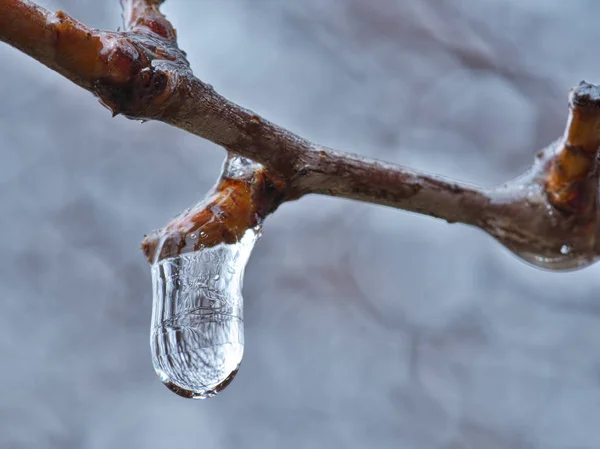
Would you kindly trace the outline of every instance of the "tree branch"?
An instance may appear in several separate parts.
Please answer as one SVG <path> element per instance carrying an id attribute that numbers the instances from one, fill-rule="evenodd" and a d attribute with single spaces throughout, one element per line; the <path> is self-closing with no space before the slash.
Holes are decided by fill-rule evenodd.
<path id="1" fill-rule="evenodd" d="M 129 118 L 159 120 L 207 139 L 236 154 L 262 164 L 259 170 L 274 188 L 267 194 L 263 191 L 264 181 L 239 184 L 242 190 L 232 196 L 219 197 L 229 188 L 222 178 L 213 193 L 218 198 L 230 198 L 241 217 L 244 213 L 238 202 L 252 204 L 254 218 L 245 222 L 248 227 L 256 217 L 261 220 L 281 203 L 312 193 L 329 195 L 389 206 L 479 227 L 530 262 L 547 268 L 572 269 L 592 262 L 600 253 L 597 195 L 598 184 L 597 155 L 600 142 L 600 88 L 584 82 L 570 93 L 570 116 L 563 138 L 540 153 L 531 170 L 520 178 L 495 188 L 481 188 L 399 166 L 336 151 L 313 143 L 290 132 L 229 101 L 193 75 L 184 52 L 177 47 L 175 30 L 158 9 L 162 0 L 123 0 L 125 32 L 112 32 L 88 28 L 61 11 L 53 14 L 26 0 L 0 0 L 0 39 L 26 53 L 91 92 L 115 114 L 122 114 Z M 179 241 L 165 247 L 189 248 L 181 241 L 181 235 L 194 230 L 191 222 L 200 223 L 212 200 L 166 227 L 164 232 L 180 229 Z M 240 200 L 244 189 L 262 193 L 270 200 L 257 216 L 257 211 L 263 200 Z M 149 237 L 144 245 L 147 257 L 157 250 Z M 160 257 L 173 253 L 166 250 Z"/>
<path id="2" fill-rule="evenodd" d="M 149 263 L 214 246 L 220 243 L 232 244 L 240 240 L 247 230 L 261 225 L 262 221 L 285 200 L 285 183 L 258 163 L 229 153 L 220 176 L 212 191 L 207 194 L 204 200 L 176 217 L 163 228 L 147 235 L 142 243 L 142 250 Z"/>

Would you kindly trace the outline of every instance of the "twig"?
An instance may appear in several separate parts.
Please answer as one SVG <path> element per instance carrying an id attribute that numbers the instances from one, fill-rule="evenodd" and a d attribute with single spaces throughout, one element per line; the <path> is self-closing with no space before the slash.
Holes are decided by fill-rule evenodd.
<path id="1" fill-rule="evenodd" d="M 60 11 L 53 14 L 26 0 L 0 0 L 0 39 L 19 49 L 93 93 L 115 114 L 122 114 L 130 118 L 159 120 L 190 132 L 222 146 L 231 152 L 260 163 L 277 183 L 278 200 L 266 209 L 273 210 L 279 203 L 313 193 L 329 195 L 385 205 L 479 227 L 528 260 L 539 265 L 559 269 L 573 268 L 592 262 L 600 253 L 597 198 L 598 176 L 596 161 L 600 136 L 600 88 L 584 83 L 571 92 L 571 115 L 563 139 L 542 151 L 530 171 L 518 179 L 493 189 L 481 188 L 391 164 L 335 151 L 308 141 L 227 100 L 193 75 L 184 52 L 177 47 L 175 30 L 159 11 L 160 0 L 122 0 L 126 32 L 108 32 L 89 28 Z"/>
<path id="2" fill-rule="evenodd" d="M 261 165 L 242 157 L 229 154 L 225 162 L 220 176 L 215 186 L 200 203 L 177 216 L 163 228 L 147 235 L 142 243 L 142 249 L 149 263 L 155 263 L 163 259 L 168 258 L 214 246 L 220 243 L 232 244 L 240 240 L 247 230 L 259 226 L 267 215 L 273 212 L 285 199 L 285 183 Z"/>

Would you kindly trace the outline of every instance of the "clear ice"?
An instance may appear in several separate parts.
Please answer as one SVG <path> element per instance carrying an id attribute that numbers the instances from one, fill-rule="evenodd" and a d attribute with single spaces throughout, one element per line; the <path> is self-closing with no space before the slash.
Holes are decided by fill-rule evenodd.
<path id="1" fill-rule="evenodd" d="M 236 375 L 243 356 L 244 342 L 242 286 L 245 266 L 259 234 L 259 228 L 247 230 L 241 239 L 233 244 L 222 244 L 158 261 L 152 267 L 153 289 L 153 303 L 151 335 L 151 347 L 154 369 L 164 384 L 175 393 L 186 398 L 202 399 L 212 397 L 227 386 Z"/>
<path id="2" fill-rule="evenodd" d="M 570 271 L 586 267 L 595 262 L 595 258 L 588 255 L 574 253 L 569 245 L 564 244 L 560 249 L 560 255 L 552 257 L 544 257 L 539 255 L 522 252 L 514 252 L 518 257 L 527 263 L 541 269 L 549 271 Z"/>

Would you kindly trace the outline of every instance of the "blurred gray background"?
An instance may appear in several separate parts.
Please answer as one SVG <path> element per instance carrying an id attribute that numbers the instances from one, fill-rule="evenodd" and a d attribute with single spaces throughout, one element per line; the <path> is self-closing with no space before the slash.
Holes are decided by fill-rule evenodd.
<path id="1" fill-rule="evenodd" d="M 245 287 L 246 356 L 236 380 L 221 395 L 206 401 L 186 401 L 164 388 L 153 372 L 149 351 L 151 299 L 150 269 L 139 250 L 141 237 L 202 197 L 217 176 L 225 152 L 209 143 L 163 124 L 114 119 L 87 93 L 7 45 L 0 45 L 0 292 L 0 448 L 377 448 L 438 449 L 600 448 L 600 264 L 572 274 L 545 273 L 525 265 L 478 230 L 387 208 L 315 196 L 284 205 L 268 222 L 248 266 Z M 522 0 L 302 0 L 169 0 L 163 8 L 176 27 L 196 74 L 227 97 L 304 136 L 330 146 L 489 186 L 516 176 L 529 166 L 536 152 L 563 133 L 568 89 L 582 80 L 600 80 L 600 3 L 596 1 Z M 39 3 L 50 9 L 62 9 L 91 26 L 114 29 L 121 24 L 118 1 L 46 0 Z"/>

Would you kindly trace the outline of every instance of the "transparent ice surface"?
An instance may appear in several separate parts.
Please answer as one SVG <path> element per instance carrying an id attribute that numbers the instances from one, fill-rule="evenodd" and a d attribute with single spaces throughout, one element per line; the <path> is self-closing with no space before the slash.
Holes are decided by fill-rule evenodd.
<path id="1" fill-rule="evenodd" d="M 259 229 L 249 229 L 236 244 L 222 244 L 159 261 L 152 266 L 153 290 L 153 305 L 151 335 L 151 349 L 154 368 L 163 383 L 174 392 L 184 397 L 201 399 L 213 396 L 226 387 L 236 375 L 243 356 L 244 344 L 242 287 L 244 270 L 252 249 L 259 235 Z"/>
<path id="2" fill-rule="evenodd" d="M 592 264 L 597 260 L 593 257 L 585 254 L 580 255 L 573 252 L 569 245 L 565 244 L 560 249 L 561 256 L 545 257 L 538 255 L 522 252 L 515 252 L 516 255 L 529 264 L 542 269 L 550 271 L 569 271 L 583 268 Z"/>

